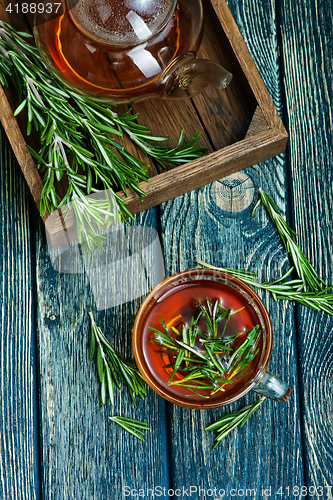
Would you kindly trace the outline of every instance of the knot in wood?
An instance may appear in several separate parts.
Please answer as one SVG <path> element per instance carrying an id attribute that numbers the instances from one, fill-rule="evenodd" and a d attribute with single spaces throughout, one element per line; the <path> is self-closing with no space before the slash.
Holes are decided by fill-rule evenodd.
<path id="1" fill-rule="evenodd" d="M 243 211 L 252 203 L 255 192 L 255 188 L 251 179 L 243 172 L 239 172 L 214 183 L 213 188 L 216 204 L 223 210 L 227 212 L 232 212 L 234 213 Z"/>

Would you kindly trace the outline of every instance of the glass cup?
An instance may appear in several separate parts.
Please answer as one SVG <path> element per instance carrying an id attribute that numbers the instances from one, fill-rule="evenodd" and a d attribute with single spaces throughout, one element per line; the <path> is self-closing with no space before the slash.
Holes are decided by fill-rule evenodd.
<path id="1" fill-rule="evenodd" d="M 286 401 L 291 393 L 290 386 L 268 371 L 267 366 L 272 353 L 273 335 L 271 320 L 265 306 L 257 294 L 248 286 L 239 279 L 225 272 L 209 269 L 192 269 L 172 276 L 160 283 L 144 300 L 135 319 L 132 342 L 135 359 L 142 376 L 151 388 L 168 401 L 186 408 L 199 409 L 217 408 L 230 404 L 239 399 L 251 390 L 272 399 L 279 401 Z M 259 344 L 259 351 L 254 360 L 232 379 L 234 383 L 225 385 L 225 392 L 221 391 L 203 398 L 178 385 L 167 385 L 173 368 L 165 369 L 166 362 L 164 349 L 149 341 L 155 338 L 153 331 L 149 328 L 162 318 L 168 326 L 172 325 L 178 327 L 191 316 L 189 309 L 193 308 L 195 302 L 204 302 L 208 295 L 213 302 L 221 297 L 225 308 L 235 310 L 243 307 L 242 312 L 244 327 L 249 328 L 259 324 L 262 332 Z M 163 331 L 160 323 L 160 330 Z"/>

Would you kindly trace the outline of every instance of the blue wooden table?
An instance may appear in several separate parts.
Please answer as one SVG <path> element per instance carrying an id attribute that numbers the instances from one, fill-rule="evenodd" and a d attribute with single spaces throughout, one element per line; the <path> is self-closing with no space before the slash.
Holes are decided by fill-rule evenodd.
<path id="1" fill-rule="evenodd" d="M 26 186 L 4 134 L 1 129 L 0 225 L 1 313 L 0 377 L 0 499 L 109 500 L 127 498 L 206 498 L 236 498 L 240 499 L 333 498 L 333 432 L 333 319 L 329 316 L 289 302 L 275 302 L 269 294 L 260 293 L 272 316 L 275 338 L 270 370 L 288 381 L 293 390 L 291 398 L 284 404 L 266 401 L 245 427 L 232 433 L 212 452 L 214 436 L 203 428 L 223 414 L 256 399 L 251 393 L 228 409 L 205 411 L 188 410 L 168 404 L 151 390 L 135 410 L 126 394 L 117 394 L 115 406 L 101 404 L 96 368 L 88 359 L 89 328 L 88 311 L 93 310 L 98 323 L 119 350 L 131 357 L 131 329 L 142 298 L 98 313 L 86 274 L 59 273 L 52 267 L 43 227 L 29 198 Z M 287 153 L 137 216 L 136 223 L 157 228 L 162 246 L 167 276 L 195 266 L 197 258 L 214 264 L 257 271 L 261 280 L 277 278 L 289 265 L 288 257 L 274 227 L 262 209 L 251 217 L 259 186 L 271 195 L 298 235 L 298 242 L 327 283 L 332 283 L 333 139 L 333 0 L 279 0 L 275 1 L 230 0 L 229 5 L 290 136 Z M 107 418 L 119 414 L 147 421 L 151 429 L 143 444 L 119 428 Z"/>

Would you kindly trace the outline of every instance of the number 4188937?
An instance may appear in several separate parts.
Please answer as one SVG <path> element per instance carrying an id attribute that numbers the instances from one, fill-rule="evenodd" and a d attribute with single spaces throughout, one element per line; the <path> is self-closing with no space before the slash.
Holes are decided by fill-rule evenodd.
<path id="1" fill-rule="evenodd" d="M 45 13 L 49 14 L 53 13 L 57 13 L 62 3 L 45 3 L 47 4 L 41 3 L 22 3 L 22 6 L 18 3 L 14 4 L 8 3 L 10 4 L 6 7 L 6 11 L 10 13 L 19 13 L 20 11 L 24 14 L 30 13 L 33 14 L 37 12 L 41 14 L 45 12 Z"/>
<path id="2" fill-rule="evenodd" d="M 316 495 L 322 497 L 331 498 L 331 494 L 332 486 L 327 486 L 323 487 L 321 486 L 317 487 L 313 486 L 308 487 L 304 486 L 284 487 L 281 486 L 277 491 L 277 495 L 281 495 L 281 498 L 287 496 L 296 497 L 298 498 L 307 496 L 312 496 Z"/>

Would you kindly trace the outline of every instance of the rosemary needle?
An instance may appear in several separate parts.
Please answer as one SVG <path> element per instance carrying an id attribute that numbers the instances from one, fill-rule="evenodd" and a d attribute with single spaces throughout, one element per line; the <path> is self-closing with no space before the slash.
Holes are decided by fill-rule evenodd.
<path id="1" fill-rule="evenodd" d="M 121 389 L 118 378 L 124 382 L 128 389 L 134 406 L 136 407 L 135 396 L 136 394 L 143 400 L 147 394 L 145 383 L 137 367 L 132 363 L 128 361 L 118 352 L 114 348 L 109 342 L 101 330 L 96 324 L 93 315 L 89 311 L 89 316 L 91 320 L 91 336 L 89 350 L 89 357 L 92 362 L 94 357 L 97 343 L 97 368 L 99 379 L 101 383 L 101 399 L 103 404 L 106 404 L 107 392 L 112 405 L 114 402 L 115 392 L 114 385 Z"/>
<path id="2" fill-rule="evenodd" d="M 215 439 L 215 443 L 212 449 L 215 449 L 219 442 L 223 439 L 233 430 L 238 426 L 243 427 L 243 426 L 257 409 L 259 408 L 266 398 L 262 397 L 261 399 L 254 403 L 245 407 L 238 411 L 234 413 L 227 414 L 222 417 L 212 424 L 205 428 L 206 432 L 207 431 L 217 430 L 217 435 Z"/>
<path id="3" fill-rule="evenodd" d="M 275 281 L 271 282 L 266 282 L 260 283 L 254 280 L 253 277 L 258 276 L 256 274 L 245 270 L 234 270 L 229 268 L 217 267 L 201 261 L 197 260 L 198 264 L 208 268 L 228 273 L 243 280 L 243 281 L 251 286 L 271 292 L 276 300 L 287 300 L 294 301 L 318 311 L 323 311 L 333 316 L 333 293 L 328 293 L 332 288 L 332 286 L 317 292 L 304 292 L 304 283 L 302 280 L 298 279 L 287 281 L 281 281 L 286 278 L 293 272 L 294 268 L 289 269 L 282 277 Z"/>
<path id="4" fill-rule="evenodd" d="M 145 441 L 144 436 L 143 438 L 144 434 L 143 430 L 150 430 L 150 429 L 146 423 L 135 419 L 125 417 L 117 416 L 113 416 L 108 418 L 116 423 L 128 432 L 130 433 L 139 439 L 143 441 Z"/>

